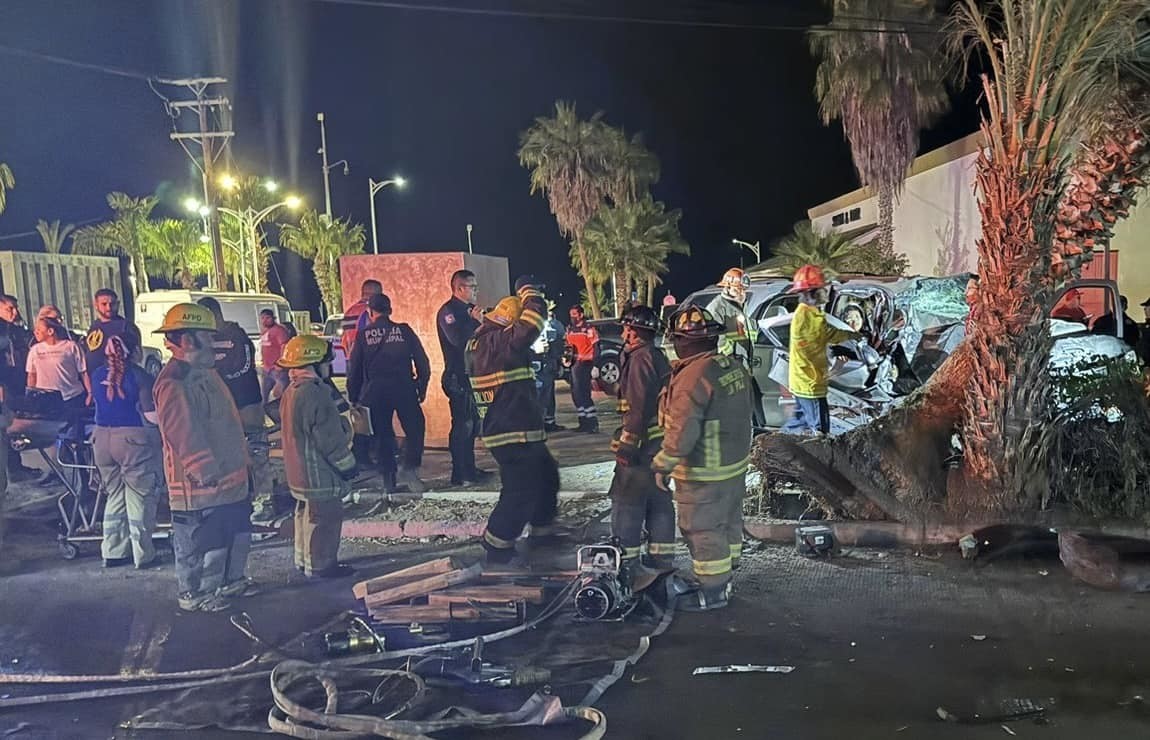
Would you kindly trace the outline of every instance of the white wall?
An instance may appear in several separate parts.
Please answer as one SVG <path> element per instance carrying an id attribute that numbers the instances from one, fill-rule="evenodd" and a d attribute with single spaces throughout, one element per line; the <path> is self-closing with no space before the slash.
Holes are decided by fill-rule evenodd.
<path id="1" fill-rule="evenodd" d="M 1136 320 L 1142 321 L 1142 312 L 1138 305 L 1150 297 L 1150 189 L 1144 189 L 1139 195 L 1139 205 L 1131 210 L 1130 216 L 1120 222 L 1116 227 L 1111 246 L 1119 252 L 1118 261 L 1118 279 L 1120 292 L 1128 297 L 1130 304 L 1129 315 Z"/>

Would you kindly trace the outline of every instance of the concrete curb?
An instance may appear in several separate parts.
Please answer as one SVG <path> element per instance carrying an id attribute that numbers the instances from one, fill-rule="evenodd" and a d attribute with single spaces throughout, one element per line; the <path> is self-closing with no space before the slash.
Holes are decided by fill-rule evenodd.
<path id="1" fill-rule="evenodd" d="M 795 528 L 802 526 L 826 526 L 833 530 L 836 543 L 847 546 L 893 548 L 949 545 L 956 546 L 961 537 L 985 525 L 975 523 L 955 524 L 942 523 L 919 525 L 890 522 L 816 520 L 779 520 L 745 519 L 744 531 L 753 538 L 766 542 L 781 543 L 795 543 Z"/>

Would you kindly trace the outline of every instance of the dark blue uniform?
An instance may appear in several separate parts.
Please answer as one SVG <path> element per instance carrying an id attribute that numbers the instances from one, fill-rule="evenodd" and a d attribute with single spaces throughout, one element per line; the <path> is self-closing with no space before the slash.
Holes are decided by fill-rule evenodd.
<path id="1" fill-rule="evenodd" d="M 442 377 L 442 388 L 449 401 L 451 417 L 451 429 L 449 435 L 449 448 L 452 460 L 452 483 L 457 485 L 467 481 L 476 481 L 478 477 L 475 459 L 475 441 L 478 431 L 478 416 L 467 374 L 464 359 L 464 353 L 468 341 L 480 324 L 469 314 L 472 306 L 456 297 L 452 297 L 437 312 L 437 332 L 444 359 L 444 373 Z"/>

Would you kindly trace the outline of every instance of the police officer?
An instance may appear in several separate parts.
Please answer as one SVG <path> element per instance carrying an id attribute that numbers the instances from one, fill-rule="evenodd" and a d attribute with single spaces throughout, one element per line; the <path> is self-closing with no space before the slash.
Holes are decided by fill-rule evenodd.
<path id="1" fill-rule="evenodd" d="M 662 446 L 652 463 L 658 486 L 668 491 L 668 478 L 675 480 L 674 500 L 678 505 L 680 529 L 689 543 L 694 577 L 675 576 L 672 583 L 680 596 L 679 607 L 694 612 L 727 606 L 732 568 L 742 553 L 742 505 L 752 432 L 750 422 L 750 376 L 741 362 L 717 352 L 718 341 L 725 328 L 704 309 L 689 305 L 671 318 L 671 335 L 677 358 L 666 390 L 660 402 L 660 421 L 664 431 Z"/>
<path id="2" fill-rule="evenodd" d="M 424 449 L 425 419 L 420 405 L 425 399 L 430 377 L 429 360 L 418 337 L 408 324 L 395 323 L 391 320 L 392 306 L 388 296 L 379 293 L 368 299 L 368 324 L 357 334 L 350 360 L 347 380 L 348 396 L 352 403 L 361 403 L 370 409 L 375 438 L 378 445 L 385 492 L 394 492 L 399 482 L 406 484 L 410 493 L 423 493 L 424 485 L 418 474 Z M 396 464 L 396 445 L 393 423 L 393 416 L 398 416 L 405 435 L 404 464 L 397 477 Z"/>
<path id="3" fill-rule="evenodd" d="M 550 535 L 557 509 L 559 478 L 557 463 L 546 446 L 542 414 L 531 368 L 531 345 L 542 330 L 546 308 L 542 295 L 530 281 L 521 279 L 517 296 L 507 297 L 485 315 L 482 324 L 468 344 L 466 357 L 470 379 L 481 419 L 481 438 L 499 466 L 501 486 L 499 499 L 488 520 L 483 538 L 488 563 L 507 563 L 514 557 L 515 541 L 527 524 L 531 523 L 531 539 Z"/>
<path id="4" fill-rule="evenodd" d="M 475 441 L 478 431 L 479 419 L 466 373 L 464 354 L 468 341 L 479 326 L 482 310 L 476 305 L 478 284 L 475 274 L 468 270 L 458 270 L 452 274 L 450 282 L 453 297 L 440 307 L 436 319 L 439 342 L 444 359 L 444 371 L 441 382 L 442 389 L 449 400 L 451 427 L 449 434 L 449 446 L 452 462 L 452 474 L 451 481 L 453 485 L 472 485 L 487 477 L 487 472 L 477 470 L 475 459 Z"/>
<path id="5" fill-rule="evenodd" d="M 249 480 L 253 498 L 253 522 L 265 522 L 273 520 L 277 510 L 290 511 L 291 500 L 288 496 L 279 501 L 273 500 L 274 486 L 269 456 L 270 449 L 265 421 L 265 414 L 255 357 L 254 343 L 238 323 L 224 320 L 220 303 L 214 297 L 204 296 L 196 302 L 210 311 L 215 318 L 217 327 L 212 344 L 215 355 L 215 368 L 227 387 L 241 417 L 250 461 Z"/>
<path id="6" fill-rule="evenodd" d="M 653 310 L 644 305 L 627 309 L 622 318 L 624 347 L 618 391 L 619 410 L 622 417 L 622 426 L 616 433 L 611 446 L 617 462 L 609 494 L 612 501 L 612 534 L 620 543 L 632 588 L 639 590 L 653 581 L 654 573 L 639 566 L 641 537 L 645 526 L 649 536 L 645 564 L 659 570 L 671 570 L 673 562 L 675 542 L 675 514 L 670 496 L 656 485 L 650 463 L 662 444 L 663 431 L 658 422 L 659 397 L 672 370 L 663 352 L 653 344 L 659 321 Z"/>
<path id="7" fill-rule="evenodd" d="M 564 337 L 566 328 L 555 317 L 555 302 L 547 300 L 548 315 L 542 332 L 533 346 L 537 368 L 537 386 L 543 411 L 545 429 L 549 432 L 563 431 L 565 428 L 557 423 L 556 413 L 555 385 L 565 349 Z"/>

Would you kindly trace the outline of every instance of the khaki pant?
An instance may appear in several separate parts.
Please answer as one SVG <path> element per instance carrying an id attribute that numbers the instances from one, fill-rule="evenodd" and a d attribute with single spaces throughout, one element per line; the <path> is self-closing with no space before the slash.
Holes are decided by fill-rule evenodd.
<path id="1" fill-rule="evenodd" d="M 731 578 L 732 559 L 741 556 L 742 536 L 742 501 L 745 494 L 745 481 L 742 475 L 725 481 L 706 483 L 676 480 L 674 497 L 678 507 L 679 526 L 689 546 L 694 574 L 701 585 L 708 588 L 726 584 Z"/>
<path id="2" fill-rule="evenodd" d="M 96 427 L 93 442 L 94 461 L 99 471 L 106 495 L 103 527 L 102 556 L 106 559 L 117 559 L 131 556 L 138 568 L 150 562 L 156 557 L 151 535 L 156 531 L 156 510 L 162 485 L 161 444 L 158 429 L 146 427 Z"/>
<path id="3" fill-rule="evenodd" d="M 338 549 L 340 544 L 343 515 L 343 507 L 337 491 L 333 491 L 331 497 L 304 500 L 297 498 L 294 520 L 294 534 L 295 565 L 309 575 L 338 565 Z"/>

